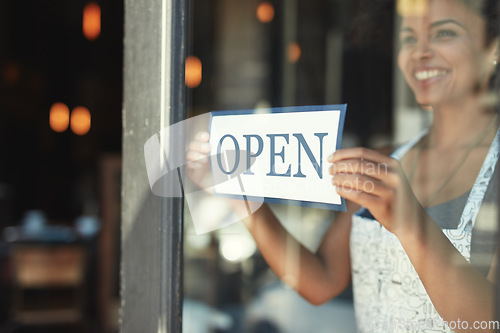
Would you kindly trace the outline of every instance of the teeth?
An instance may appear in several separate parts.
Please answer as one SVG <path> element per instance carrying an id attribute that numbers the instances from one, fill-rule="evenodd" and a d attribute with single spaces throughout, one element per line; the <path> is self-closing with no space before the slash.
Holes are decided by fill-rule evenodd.
<path id="1" fill-rule="evenodd" d="M 415 74 L 415 78 L 420 81 L 429 79 L 444 75 L 446 74 L 446 71 L 434 70 L 430 70 L 428 71 L 420 71 L 416 73 Z"/>

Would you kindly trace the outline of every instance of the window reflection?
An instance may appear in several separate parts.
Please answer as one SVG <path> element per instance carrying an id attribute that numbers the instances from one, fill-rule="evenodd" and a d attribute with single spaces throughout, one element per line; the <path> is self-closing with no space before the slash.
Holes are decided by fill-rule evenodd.
<path id="1" fill-rule="evenodd" d="M 426 225 L 423 238 L 428 241 L 438 237 L 436 243 L 454 245 L 458 251 L 449 248 L 449 258 L 464 260 L 453 269 L 474 270 L 479 285 L 492 277 L 497 235 L 497 173 L 492 172 L 497 162 L 491 148 L 499 122 L 492 115 L 496 106 L 491 106 L 491 95 L 477 97 L 476 93 L 487 91 L 484 86 L 474 88 L 459 80 L 463 87 L 458 94 L 455 86 L 434 97 L 432 83 L 452 71 L 449 58 L 443 57 L 438 65 L 421 58 L 419 65 L 412 65 L 416 52 L 429 52 L 431 42 L 435 50 L 451 46 L 454 37 L 463 32 L 454 27 L 438 32 L 434 22 L 429 29 L 421 27 L 427 22 L 443 21 L 445 15 L 464 20 L 469 28 L 484 18 L 469 1 L 339 1 L 329 0 L 310 2 L 298 0 L 272 2 L 273 18 L 267 21 L 258 15 L 264 3 L 257 1 L 236 2 L 227 0 L 211 4 L 199 1 L 192 1 L 191 48 L 205 60 L 203 83 L 191 91 L 189 113 L 193 116 L 215 110 L 257 109 L 261 106 L 319 105 L 337 103 L 348 103 L 343 147 L 363 146 L 375 149 L 384 156 L 395 152 L 415 199 L 430 222 Z M 354 303 L 351 287 L 334 299 L 320 306 L 312 306 L 291 288 L 299 285 L 297 264 L 284 262 L 285 272 L 280 281 L 271 270 L 243 223 L 237 223 L 208 234 L 195 235 L 190 217 L 186 216 L 185 274 L 187 303 L 184 321 L 192 327 L 194 308 L 202 304 L 207 318 L 204 328 L 232 332 L 306 332 L 313 326 L 318 330 L 347 332 L 356 330 Z M 383 332 L 398 331 L 378 327 L 372 331 L 368 322 L 387 319 L 387 308 L 395 307 L 394 318 L 411 318 L 402 309 L 415 313 L 415 321 L 433 318 L 448 320 L 473 313 L 436 300 L 432 284 L 420 285 L 414 267 L 420 275 L 422 268 L 404 242 L 387 224 L 382 226 L 374 220 L 375 208 L 358 213 L 361 223 L 354 223 L 351 232 L 351 265 L 358 311 L 357 328 L 364 332 L 378 331 Z M 433 119 L 433 114 L 439 115 L 438 106 L 447 105 L 444 97 L 451 90 L 449 98 L 471 97 L 465 101 L 478 108 L 477 115 L 469 124 L 477 129 L 464 144 L 440 151 L 432 149 L 434 128 L 440 120 Z M 270 208 L 291 235 L 310 251 L 315 252 L 338 213 L 322 210 L 270 204 Z M 475 50 L 456 70 L 476 62 L 478 55 L 487 56 L 484 45 L 475 43 L 482 35 L 474 35 L 464 47 Z M 207 218 L 226 218 L 234 212 L 228 207 L 215 207 L 200 201 L 200 206 L 206 205 Z M 476 71 L 465 73 L 474 83 L 482 67 L 487 78 L 494 72 L 493 57 L 485 68 L 481 61 Z M 284 242 L 289 257 L 297 259 L 302 249 L 294 242 Z M 411 35 L 402 38 L 413 45 L 405 46 L 399 33 L 401 27 Z M 394 215 L 411 217 L 409 206 Z M 405 306 L 393 300 L 411 294 Z M 450 271 L 442 276 L 453 282 L 457 275 Z M 440 322 L 442 332 L 458 329 Z M 381 308 L 385 315 L 369 317 Z M 422 315 L 426 308 L 433 316 Z M 360 316 L 359 311 L 365 311 L 371 315 Z"/>

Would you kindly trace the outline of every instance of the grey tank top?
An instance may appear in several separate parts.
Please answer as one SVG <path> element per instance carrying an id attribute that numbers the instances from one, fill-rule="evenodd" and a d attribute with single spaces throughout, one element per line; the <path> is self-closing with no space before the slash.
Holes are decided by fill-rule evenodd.
<path id="1" fill-rule="evenodd" d="M 482 222 L 478 221 L 472 230 L 471 245 L 471 264 L 475 267 L 485 276 L 488 274 L 493 259 L 493 255 L 497 246 L 497 236 L 498 230 L 491 230 L 491 228 L 484 228 Z M 458 197 L 447 202 L 426 208 L 427 214 L 439 225 L 441 229 L 457 229 L 466 203 L 470 193 L 468 190 L 467 192 Z M 496 168 L 489 183 L 482 203 L 488 203 L 492 206 L 498 208 L 498 202 L 499 168 Z"/>

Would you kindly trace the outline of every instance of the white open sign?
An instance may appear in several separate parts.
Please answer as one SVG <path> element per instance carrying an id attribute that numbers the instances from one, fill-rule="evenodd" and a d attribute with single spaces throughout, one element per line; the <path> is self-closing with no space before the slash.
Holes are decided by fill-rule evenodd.
<path id="1" fill-rule="evenodd" d="M 341 210 L 345 209 L 345 202 L 336 192 L 331 183 L 331 177 L 328 172 L 327 157 L 340 147 L 345 114 L 346 105 L 327 105 L 325 106 L 308 106 L 236 111 L 219 111 L 211 113 L 210 140 L 212 160 L 211 167 L 213 178 L 217 180 L 214 187 L 216 194 L 242 199 L 252 200 L 256 198 L 264 198 L 265 202 L 291 204 Z"/>

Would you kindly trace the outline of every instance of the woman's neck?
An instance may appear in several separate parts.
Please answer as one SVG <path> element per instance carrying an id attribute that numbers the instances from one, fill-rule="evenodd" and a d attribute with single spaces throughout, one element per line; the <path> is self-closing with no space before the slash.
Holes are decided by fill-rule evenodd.
<path id="1" fill-rule="evenodd" d="M 499 122 L 496 118 L 495 113 L 491 108 L 485 108 L 477 98 L 461 104 L 433 106 L 434 120 L 433 125 L 429 132 L 428 143 L 429 147 L 441 150 L 460 148 L 468 146 L 477 139 L 486 128 L 498 128 L 498 123 L 488 126 L 492 121 Z"/>

